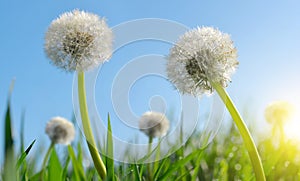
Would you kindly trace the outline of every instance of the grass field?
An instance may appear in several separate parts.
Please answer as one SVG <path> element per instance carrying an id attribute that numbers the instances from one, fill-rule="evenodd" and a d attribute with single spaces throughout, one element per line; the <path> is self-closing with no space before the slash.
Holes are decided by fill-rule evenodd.
<path id="1" fill-rule="evenodd" d="M 138 162 L 135 164 L 129 164 L 113 161 L 113 159 L 101 155 L 107 171 L 106 180 L 180 180 L 188 181 L 191 180 L 255 180 L 253 169 L 246 149 L 239 133 L 232 123 L 228 132 L 220 132 L 212 142 L 205 149 L 198 149 L 195 145 L 199 139 L 200 132 L 195 132 L 189 139 L 186 144 L 169 156 L 159 161 L 148 164 Z M 90 159 L 87 149 L 87 145 L 83 137 L 78 139 L 70 145 L 66 146 L 62 145 L 56 145 L 49 151 L 49 159 L 43 168 L 41 161 L 46 156 L 38 154 L 43 148 L 36 145 L 34 139 L 30 145 L 24 145 L 24 130 L 20 130 L 20 134 L 21 146 L 17 148 L 12 137 L 11 116 L 13 113 L 8 104 L 5 119 L 2 124 L 5 128 L 5 161 L 1 167 L 1 179 L 6 181 L 11 180 L 48 180 L 52 181 L 67 180 L 101 180 L 92 164 L 86 165 L 86 159 Z M 300 155 L 299 142 L 287 138 L 278 139 L 278 132 L 264 133 L 268 136 L 253 135 L 260 139 L 256 141 L 257 145 L 262 161 L 267 180 L 289 180 L 293 181 L 300 180 Z M 107 144 L 112 145 L 112 140 L 108 135 Z M 99 149 L 103 149 L 100 144 Z M 59 153 L 55 150 L 60 149 Z"/>

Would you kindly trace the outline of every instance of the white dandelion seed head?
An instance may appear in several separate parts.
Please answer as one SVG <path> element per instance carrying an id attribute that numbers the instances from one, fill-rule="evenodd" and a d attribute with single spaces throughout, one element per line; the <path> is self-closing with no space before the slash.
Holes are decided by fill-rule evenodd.
<path id="1" fill-rule="evenodd" d="M 288 102 L 284 101 L 275 101 L 268 105 L 265 110 L 265 117 L 267 121 L 268 122 L 274 124 L 282 124 L 290 120 L 294 114 L 295 113 L 295 109 L 293 105 Z"/>
<path id="2" fill-rule="evenodd" d="M 66 119 L 61 117 L 54 117 L 47 123 L 45 131 L 46 133 L 49 137 L 51 141 L 55 143 L 67 145 L 71 143 L 74 140 L 75 136 L 75 132 L 74 125 Z"/>
<path id="3" fill-rule="evenodd" d="M 231 76 L 238 65 L 237 56 L 237 51 L 229 35 L 211 27 L 198 27 L 187 32 L 182 36 L 179 39 L 175 45 L 170 51 L 167 64 L 167 73 L 170 80 L 179 90 L 180 92 L 200 96 L 203 94 L 210 94 L 214 91 L 209 81 L 217 82 L 225 88 L 231 80 Z"/>
<path id="4" fill-rule="evenodd" d="M 74 10 L 71 12 L 66 12 L 52 22 L 47 31 L 45 37 L 44 49 L 48 58 L 52 59 L 52 64 L 67 71 L 86 71 L 96 67 L 101 63 L 102 63 L 110 58 L 112 53 L 112 30 L 107 25 L 105 20 L 94 14 L 78 10 Z"/>
<path id="5" fill-rule="evenodd" d="M 169 129 L 169 121 L 164 114 L 156 112 L 152 112 L 148 111 L 150 112 L 145 112 L 141 117 L 139 121 L 139 125 L 140 131 L 141 131 L 147 135 L 149 137 L 160 137 L 165 136 L 167 132 Z"/>

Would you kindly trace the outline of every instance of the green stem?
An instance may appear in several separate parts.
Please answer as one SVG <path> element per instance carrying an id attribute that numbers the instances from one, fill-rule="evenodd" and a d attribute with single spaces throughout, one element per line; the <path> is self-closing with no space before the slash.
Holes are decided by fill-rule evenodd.
<path id="1" fill-rule="evenodd" d="M 264 173 L 263 167 L 257 150 L 254 142 L 247 127 L 229 96 L 223 87 L 217 83 L 211 82 L 211 84 L 215 89 L 219 95 L 226 106 L 234 121 L 237 127 L 238 128 L 243 139 L 247 150 L 250 157 L 257 181 L 265 181 L 266 179 Z"/>
<path id="2" fill-rule="evenodd" d="M 277 126 L 279 126 L 280 142 L 279 147 L 285 146 L 284 145 L 285 140 L 284 135 L 285 137 L 284 132 L 284 127 L 282 123 L 278 123 L 280 124 Z"/>
<path id="3" fill-rule="evenodd" d="M 106 178 L 106 169 L 104 164 L 97 149 L 96 150 L 96 146 L 91 127 L 89 118 L 87 105 L 86 96 L 85 85 L 84 72 L 78 72 L 78 95 L 80 108 L 80 112 L 82 121 L 83 129 L 85 135 L 89 150 L 93 160 L 95 168 L 102 179 Z"/>
<path id="4" fill-rule="evenodd" d="M 55 144 L 56 143 L 52 142 L 51 143 L 47 151 L 43 161 L 41 175 L 40 174 L 41 180 L 45 180 L 43 178 L 45 172 L 46 166 L 47 163 L 51 152 Z"/>
<path id="5" fill-rule="evenodd" d="M 160 150 L 161 138 L 159 138 L 158 144 L 156 148 L 155 157 L 155 161 L 154 159 L 152 173 L 156 173 L 156 172 L 158 169 L 160 161 L 159 162 L 160 158 Z"/>
<path id="6" fill-rule="evenodd" d="M 152 146 L 153 138 L 152 136 L 149 136 L 148 150 L 149 158 L 151 157 L 150 154 L 151 154 L 151 150 Z M 148 172 L 148 178 L 149 176 L 148 180 L 151 181 L 153 180 L 151 169 L 151 163 L 148 163 L 148 168 L 147 166 Z"/>

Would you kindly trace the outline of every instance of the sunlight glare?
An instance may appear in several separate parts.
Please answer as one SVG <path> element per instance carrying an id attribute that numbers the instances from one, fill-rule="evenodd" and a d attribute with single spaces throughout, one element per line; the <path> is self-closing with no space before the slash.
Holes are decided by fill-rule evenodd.
<path id="1" fill-rule="evenodd" d="M 298 111 L 296 111 L 291 120 L 284 125 L 284 130 L 285 134 L 288 139 L 292 139 L 295 140 L 300 141 L 300 115 Z M 296 110 L 299 110 L 299 107 L 297 107 Z"/>

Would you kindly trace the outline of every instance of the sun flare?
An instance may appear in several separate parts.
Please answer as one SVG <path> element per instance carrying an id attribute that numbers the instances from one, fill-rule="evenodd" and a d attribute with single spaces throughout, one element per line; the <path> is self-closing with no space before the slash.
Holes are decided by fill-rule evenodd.
<path id="1" fill-rule="evenodd" d="M 288 139 L 292 139 L 295 140 L 300 141 L 300 114 L 298 113 L 294 115 L 290 122 L 286 123 L 284 126 L 284 132 L 286 136 Z"/>
<path id="2" fill-rule="evenodd" d="M 283 129 L 284 129 L 284 133 L 287 139 L 298 141 L 300 142 L 300 104 L 293 104 L 292 110 L 292 114 L 289 121 L 285 123 Z"/>

